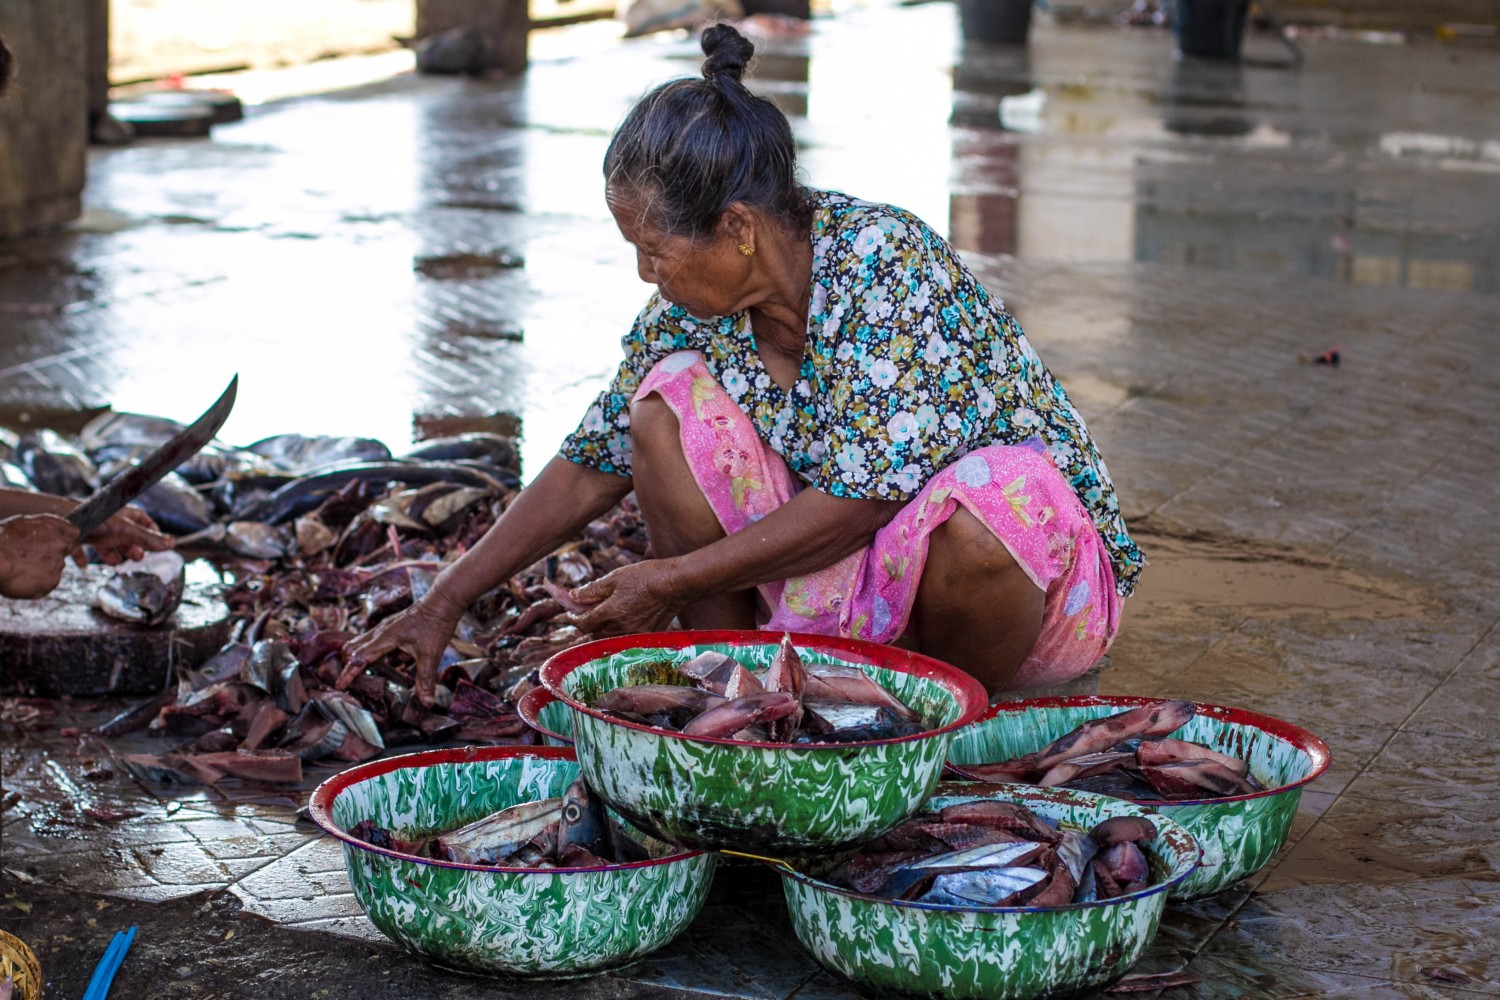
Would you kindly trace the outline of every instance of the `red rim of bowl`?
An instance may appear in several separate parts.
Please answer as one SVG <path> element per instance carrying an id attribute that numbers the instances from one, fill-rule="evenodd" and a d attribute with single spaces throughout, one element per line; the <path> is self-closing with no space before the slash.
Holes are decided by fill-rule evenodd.
<path id="1" fill-rule="evenodd" d="M 860 747 L 911 742 L 953 731 L 977 721 L 988 703 L 987 693 L 977 680 L 952 665 L 912 651 L 863 640 L 806 633 L 753 630 L 685 631 L 645 633 L 598 640 L 574 646 L 553 655 L 538 672 L 542 685 L 561 701 L 578 711 L 614 725 L 687 742 L 800 752 L 835 752 Z M 954 696 L 961 709 L 959 718 L 950 724 L 903 737 L 856 742 L 795 744 L 733 740 L 728 738 L 691 736 L 610 716 L 587 706 L 563 690 L 562 682 L 576 667 L 627 650 L 651 648 L 674 649 L 691 645 L 757 646 L 778 643 L 783 634 L 790 636 L 795 646 L 814 648 L 837 655 L 851 665 L 869 665 L 911 674 L 941 683 Z"/>
<path id="2" fill-rule="evenodd" d="M 789 867 L 779 869 L 783 877 L 795 879 L 819 891 L 830 892 L 857 900 L 927 911 L 973 913 L 1044 913 L 1082 910 L 1133 902 L 1167 890 L 1190 876 L 1202 863 L 1202 848 L 1195 837 L 1170 817 L 1156 816 L 1170 822 L 1188 838 L 1193 850 L 1193 863 L 1187 870 L 1169 879 L 1137 891 L 1108 899 L 1048 906 L 997 906 L 940 904 L 888 899 L 873 896 L 827 882 Z M 1057 791 L 1109 801 L 1127 801 L 1116 797 L 1070 789 L 1055 789 L 1023 784 L 1004 783 L 1004 787 L 1014 788 L 1024 793 Z M 951 784 L 940 784 L 932 798 L 966 795 L 962 789 Z M 991 788 L 1001 788 L 1002 783 L 976 783 Z M 1043 798 L 1047 797 L 1022 794 L 1021 798 Z"/>
<path id="3" fill-rule="evenodd" d="M 309 817 L 326 833 L 361 850 L 395 859 L 430 866 L 488 873 L 547 875 L 611 871 L 649 867 L 689 859 L 705 852 L 695 850 L 686 851 L 644 861 L 584 867 L 538 869 L 533 867 L 472 865 L 429 858 L 375 846 L 352 836 L 337 826 L 332 817 L 333 802 L 341 792 L 358 783 L 396 770 L 450 763 L 472 763 L 481 761 L 528 757 L 546 760 L 577 762 L 573 751 L 566 747 L 467 746 L 424 751 L 379 759 L 358 765 L 326 779 L 313 791 L 308 808 Z"/>
<path id="4" fill-rule="evenodd" d="M 528 726 L 543 736 L 559 740 L 570 746 L 575 742 L 572 738 L 553 731 L 540 722 L 540 712 L 549 704 L 559 701 L 553 693 L 543 686 L 537 686 L 526 692 L 516 703 L 516 712 Z"/>
<path id="5" fill-rule="evenodd" d="M 1248 800 L 1276 795 L 1309 783 L 1323 774 L 1331 764 L 1331 755 L 1326 744 L 1308 730 L 1278 718 L 1253 711 L 1208 703 L 1191 702 L 1197 714 L 1236 724 L 1249 725 L 1285 742 L 1308 755 L 1311 765 L 1308 774 L 1299 780 L 1272 788 L 1239 795 L 1194 799 L 1162 800 L 1140 799 L 1123 796 L 1112 797 L 1150 808 L 1211 804 Z M 1109 706 L 1123 710 L 1173 700 L 1140 696 L 1078 695 L 1045 697 L 998 703 L 976 720 L 975 725 L 980 725 L 1004 714 L 1014 714 L 1033 709 Z M 948 761 L 945 768 L 968 780 L 979 782 L 963 769 L 978 765 L 961 765 Z"/>

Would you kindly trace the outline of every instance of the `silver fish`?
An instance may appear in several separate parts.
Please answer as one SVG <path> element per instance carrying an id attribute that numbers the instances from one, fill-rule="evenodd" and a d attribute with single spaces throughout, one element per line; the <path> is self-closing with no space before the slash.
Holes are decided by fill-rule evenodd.
<path id="1" fill-rule="evenodd" d="M 1044 845 L 1034 842 L 992 844 L 922 858 L 897 867 L 896 871 L 929 871 L 949 869 L 1010 867 L 1024 862 L 1028 855 L 1038 854 Z"/>
<path id="2" fill-rule="evenodd" d="M 351 696 L 339 691 L 325 691 L 312 696 L 311 700 L 327 719 L 340 722 L 361 739 L 374 746 L 384 750 L 385 746 L 381 732 L 372 715 Z"/>
<path id="3" fill-rule="evenodd" d="M 351 462 L 389 461 L 392 457 L 388 448 L 382 443 L 373 439 L 353 437 L 307 436 L 296 434 L 286 434 L 263 439 L 248 446 L 246 450 L 268 459 L 281 469 L 300 473 L 338 463 Z"/>
<path id="4" fill-rule="evenodd" d="M 1036 885 L 1048 877 L 1048 873 L 1040 869 L 1025 867 L 1004 867 L 946 874 L 936 877 L 930 890 L 921 897 L 919 901 L 947 905 L 972 905 L 995 906 L 1002 905 L 1017 894 Z"/>
<path id="5" fill-rule="evenodd" d="M 144 446 L 149 449 L 164 443 L 185 426 L 168 418 L 124 412 L 108 411 L 90 420 L 79 433 L 79 441 L 86 451 L 92 452 L 107 445 L 126 446 Z"/>
<path id="6" fill-rule="evenodd" d="M 810 700 L 835 701 L 885 707 L 900 717 L 909 721 L 919 721 L 919 715 L 858 667 L 832 664 L 819 664 L 808 666 L 805 697 Z"/>
<path id="7" fill-rule="evenodd" d="M 501 863 L 534 838 L 562 818 L 564 801 L 561 797 L 517 804 L 491 814 L 461 828 L 439 835 L 435 840 L 435 854 L 442 859 L 466 864 L 489 865 Z"/>

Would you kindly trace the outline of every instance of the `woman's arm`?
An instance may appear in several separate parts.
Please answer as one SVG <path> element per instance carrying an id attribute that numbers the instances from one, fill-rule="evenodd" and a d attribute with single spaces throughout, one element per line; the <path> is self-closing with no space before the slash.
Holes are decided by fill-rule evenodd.
<path id="1" fill-rule="evenodd" d="M 416 694 L 424 705 L 432 705 L 437 665 L 463 612 L 477 598 L 563 544 L 594 519 L 608 511 L 631 490 L 630 479 L 598 471 L 555 456 L 532 483 L 522 490 L 476 545 L 439 574 L 431 590 L 420 601 L 349 643 L 344 652 L 348 680 L 366 665 L 399 648 L 413 655 L 416 663 Z"/>
<path id="2" fill-rule="evenodd" d="M 834 497 L 815 489 L 805 489 L 783 505 L 749 527 L 695 551 L 675 557 L 652 560 L 621 568 L 573 592 L 577 600 L 595 606 L 575 618 L 579 628 L 598 636 L 661 630 L 681 608 L 707 597 L 737 591 L 823 569 L 870 543 L 877 531 L 897 515 L 903 502 Z"/>
<path id="3" fill-rule="evenodd" d="M 521 491 L 475 547 L 440 573 L 426 599 L 451 612 L 455 621 L 471 603 L 502 582 L 555 550 L 595 519 L 608 511 L 631 491 L 631 481 L 625 477 L 601 472 L 560 457 L 553 457 L 534 482 Z"/>

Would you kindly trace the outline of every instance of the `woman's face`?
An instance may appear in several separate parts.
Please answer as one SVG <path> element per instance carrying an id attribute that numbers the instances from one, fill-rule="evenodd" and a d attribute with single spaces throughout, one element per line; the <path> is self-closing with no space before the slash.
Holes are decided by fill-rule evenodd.
<path id="1" fill-rule="evenodd" d="M 697 240 L 665 234 L 647 221 L 643 199 L 633 192 L 609 188 L 606 195 L 611 212 L 624 238 L 635 248 L 639 275 L 643 281 L 656 285 L 663 298 L 700 319 L 733 314 L 751 304 L 744 300 L 751 271 L 750 258 L 738 252 L 738 240 L 723 226 L 712 237 Z"/>

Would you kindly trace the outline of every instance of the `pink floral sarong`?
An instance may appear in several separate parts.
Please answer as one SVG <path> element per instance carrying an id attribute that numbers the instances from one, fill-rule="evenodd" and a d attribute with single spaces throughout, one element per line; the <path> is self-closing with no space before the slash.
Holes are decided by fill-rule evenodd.
<path id="1" fill-rule="evenodd" d="M 890 644 L 905 633 L 925 562 L 930 533 L 962 505 L 991 529 L 1035 584 L 1046 592 L 1042 629 L 1035 647 L 1008 687 L 1013 690 L 1058 684 L 1084 674 L 1106 652 L 1118 629 L 1121 606 L 1107 552 L 1082 503 L 1038 443 L 1033 446 L 988 446 L 967 454 L 939 472 L 865 548 L 818 572 L 758 587 L 771 616 L 761 628 L 846 636 Z M 641 384 L 635 398 L 658 392 L 679 419 L 684 454 L 700 488 L 727 533 L 738 532 L 789 500 L 802 487 L 779 455 L 764 444 L 747 416 L 709 372 L 700 353 L 682 350 L 661 360 Z"/>

